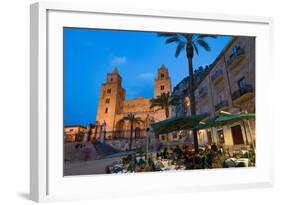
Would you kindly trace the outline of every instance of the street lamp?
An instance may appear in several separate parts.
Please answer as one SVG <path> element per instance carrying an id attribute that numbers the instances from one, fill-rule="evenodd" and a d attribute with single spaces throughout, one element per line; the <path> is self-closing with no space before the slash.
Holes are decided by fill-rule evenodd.
<path id="1" fill-rule="evenodd" d="M 146 137 L 147 135 L 146 140 L 146 166 L 148 166 L 148 150 L 149 146 L 150 134 L 150 129 L 148 126 L 146 129 L 146 134 L 147 132 Z"/>
<path id="2" fill-rule="evenodd" d="M 146 166 L 148 166 L 148 153 L 150 138 L 150 128 L 152 121 L 149 116 L 149 114 L 147 114 L 145 122 L 146 126 Z"/>

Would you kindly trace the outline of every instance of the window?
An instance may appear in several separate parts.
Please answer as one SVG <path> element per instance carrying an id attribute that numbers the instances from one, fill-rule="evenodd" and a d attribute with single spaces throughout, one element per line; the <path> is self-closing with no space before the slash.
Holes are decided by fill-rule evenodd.
<path id="1" fill-rule="evenodd" d="M 163 90 L 165 89 L 165 86 L 163 85 L 161 85 L 160 89 Z"/>
<path id="2" fill-rule="evenodd" d="M 107 94 L 110 94 L 111 93 L 111 89 L 107 89 Z"/>
<path id="3" fill-rule="evenodd" d="M 71 132 L 75 129 L 71 129 L 69 131 Z"/>
<path id="4" fill-rule="evenodd" d="M 163 135 L 161 136 L 162 140 L 165 140 L 165 136 Z"/>
<path id="5" fill-rule="evenodd" d="M 113 78 L 110 78 L 111 83 L 113 80 Z"/>
<path id="6" fill-rule="evenodd" d="M 238 86 L 241 90 L 241 88 L 245 88 L 246 86 L 246 81 L 244 77 L 242 78 L 238 81 Z"/>
<path id="7" fill-rule="evenodd" d="M 108 113 L 108 108 L 106 108 L 105 111 L 105 113 Z"/>
<path id="8" fill-rule="evenodd" d="M 164 78 L 166 76 L 163 74 L 161 74 L 161 78 Z"/>
<path id="9" fill-rule="evenodd" d="M 107 98 L 106 101 L 106 103 L 110 103 L 110 98 Z"/>
<path id="10" fill-rule="evenodd" d="M 234 45 L 232 49 L 232 52 L 234 56 L 238 56 L 240 51 L 241 51 L 241 47 L 236 45 Z"/>

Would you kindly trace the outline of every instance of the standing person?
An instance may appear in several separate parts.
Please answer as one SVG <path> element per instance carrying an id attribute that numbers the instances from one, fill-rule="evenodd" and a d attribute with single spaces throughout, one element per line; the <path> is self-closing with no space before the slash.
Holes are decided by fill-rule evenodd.
<path id="1" fill-rule="evenodd" d="M 212 156 L 213 154 L 211 149 L 208 145 L 205 150 L 204 157 L 204 168 L 212 168 L 212 164 L 213 158 L 212 160 L 213 156 Z"/>
<path id="2" fill-rule="evenodd" d="M 214 152 L 217 152 L 218 150 L 218 148 L 216 144 L 214 142 L 211 146 L 211 150 Z"/>
<path id="3" fill-rule="evenodd" d="M 89 149 L 87 147 L 84 151 L 84 157 L 85 161 L 89 160 L 90 158 L 91 153 Z"/>

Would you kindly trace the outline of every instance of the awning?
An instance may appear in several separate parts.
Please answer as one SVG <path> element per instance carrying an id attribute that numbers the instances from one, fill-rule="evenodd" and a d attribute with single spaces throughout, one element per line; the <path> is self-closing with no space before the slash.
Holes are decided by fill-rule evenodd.
<path id="1" fill-rule="evenodd" d="M 222 114 L 215 120 L 217 124 L 221 125 L 232 124 L 238 121 L 240 121 L 244 119 L 251 119 L 255 118 L 255 113 L 251 113 L 247 114 Z"/>
<path id="2" fill-rule="evenodd" d="M 254 113 L 244 114 L 227 114 L 223 113 L 225 114 L 220 114 L 217 118 L 213 119 L 211 119 L 205 123 L 204 122 L 200 122 L 196 128 L 197 129 L 204 129 L 217 126 L 222 126 L 228 124 L 232 124 L 236 122 L 240 121 L 244 119 L 251 119 L 255 118 L 255 114 Z"/>
<path id="3" fill-rule="evenodd" d="M 196 129 L 200 130 L 201 129 L 205 129 L 216 126 L 215 121 L 217 119 L 210 119 L 206 122 L 201 122 L 197 125 Z"/>
<path id="4" fill-rule="evenodd" d="M 200 115 L 183 116 L 171 118 L 161 121 L 153 123 L 151 125 L 155 133 L 160 134 L 170 133 L 170 132 L 182 130 L 190 130 L 196 128 L 199 122 L 208 116 L 206 114 L 202 114 Z"/>

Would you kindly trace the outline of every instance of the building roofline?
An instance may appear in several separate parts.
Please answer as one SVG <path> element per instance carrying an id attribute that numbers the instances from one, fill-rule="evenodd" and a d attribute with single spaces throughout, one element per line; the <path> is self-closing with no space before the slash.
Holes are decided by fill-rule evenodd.
<path id="1" fill-rule="evenodd" d="M 145 99 L 149 100 L 152 98 L 141 97 L 143 96 L 137 96 L 139 97 L 131 98 L 124 99 L 124 101 L 129 101 L 140 100 L 144 100 Z"/>
<path id="2" fill-rule="evenodd" d="M 85 128 L 86 130 L 86 127 L 81 125 L 65 125 L 64 128 L 68 128 L 75 127 Z"/>

